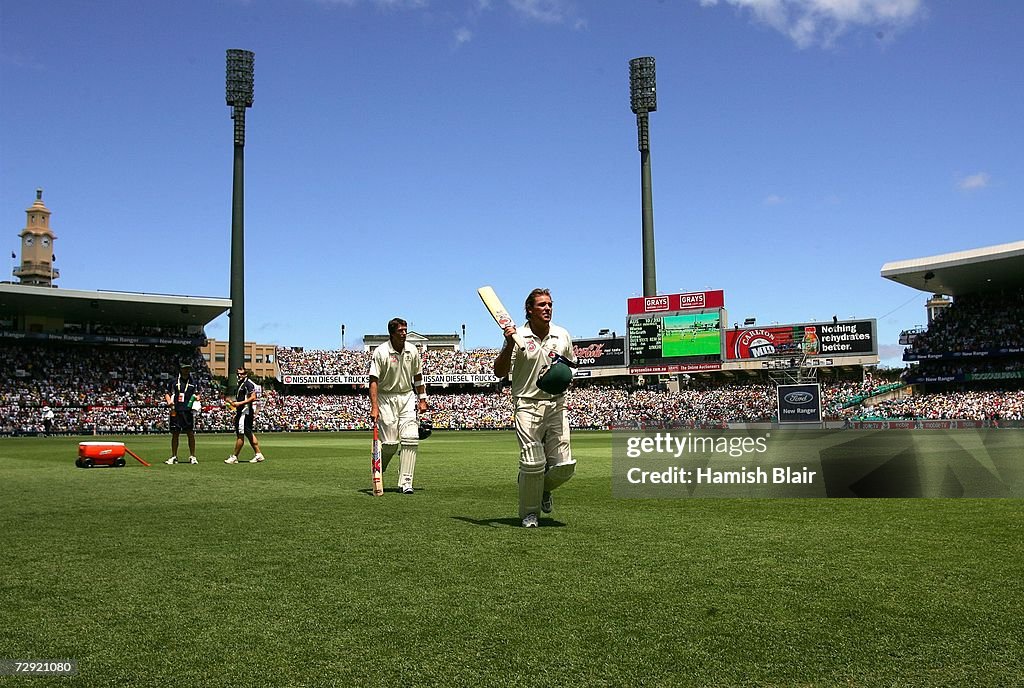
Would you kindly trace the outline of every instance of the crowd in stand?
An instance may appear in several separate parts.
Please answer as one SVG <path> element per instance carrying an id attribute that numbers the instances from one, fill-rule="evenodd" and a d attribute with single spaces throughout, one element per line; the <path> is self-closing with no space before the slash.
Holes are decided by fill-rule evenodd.
<path id="1" fill-rule="evenodd" d="M 280 348 L 277 352 L 277 358 L 282 375 L 366 375 L 370 365 L 370 352 L 349 350 L 299 350 Z M 483 349 L 468 351 L 458 351 L 450 349 L 428 349 L 423 354 L 423 369 L 426 374 L 468 373 L 477 374 L 486 374 L 491 373 L 493 361 L 499 351 L 495 349 Z"/>
<path id="2" fill-rule="evenodd" d="M 194 326 L 188 325 L 167 325 L 159 326 L 136 323 L 91 323 L 85 326 L 75 323 L 66 323 L 61 334 L 68 335 L 93 335 L 116 336 L 145 337 L 171 337 L 185 339 L 203 338 L 203 333 Z M 0 331 L 15 331 L 12 320 L 0 320 Z"/>
<path id="3" fill-rule="evenodd" d="M 211 377 L 204 361 L 193 347 L 110 347 L 69 345 L 35 345 L 22 343 L 0 345 L 0 433 L 33 432 L 42 430 L 41 408 L 48 407 L 54 412 L 53 427 L 59 430 L 80 432 L 93 425 L 111 430 L 122 428 L 129 432 L 154 431 L 167 425 L 164 395 L 183 360 L 192 362 L 194 375 L 199 386 L 209 387 Z"/>
<path id="4" fill-rule="evenodd" d="M 1024 343 L 1024 288 L 995 293 L 966 295 L 959 297 L 929 325 L 928 330 L 915 338 L 909 352 L 917 354 L 940 354 L 954 352 L 988 351 L 1006 347 L 1021 347 Z"/>
<path id="5" fill-rule="evenodd" d="M 463 352 L 459 351 L 429 349 L 424 356 L 424 372 L 428 374 L 462 373 L 477 374 L 487 374 L 492 373 L 493 363 L 498 353 L 498 349 L 480 349 Z"/>
<path id="6" fill-rule="evenodd" d="M 930 394 L 906 396 L 882 401 L 868 409 L 862 409 L 857 416 L 862 419 L 960 419 L 984 421 L 1001 420 L 1024 420 L 1024 391 L 1002 391 L 994 392 L 973 391 L 969 392 L 942 392 Z"/>
<path id="7" fill-rule="evenodd" d="M 300 350 L 285 348 L 278 348 L 276 352 L 278 364 L 283 375 L 291 374 L 296 375 L 365 375 L 369 367 L 370 356 L 368 352 L 348 350 Z"/>
<path id="8" fill-rule="evenodd" d="M 0 434 L 42 433 L 44 406 L 53 411 L 52 431 L 67 434 L 167 432 L 169 418 L 164 396 L 182 361 L 191 359 L 203 406 L 196 420 L 198 432 L 230 431 L 232 415 L 213 386 L 207 365 L 194 348 L 122 347 L 67 344 L 33 345 L 20 342 L 0 344 Z M 695 385 L 674 392 L 625 384 L 573 386 L 565 397 L 571 425 L 578 428 L 638 427 L 721 427 L 728 423 L 756 423 L 773 421 L 777 395 L 773 384 L 765 383 Z M 824 383 L 822 404 L 827 419 L 908 417 L 1024 420 L 1024 392 L 982 391 L 920 395 L 888 400 L 871 406 L 871 395 L 886 383 L 869 379 L 862 381 Z M 333 431 L 369 428 L 369 404 L 365 390 L 350 386 L 343 392 L 310 395 L 281 393 L 268 388 L 257 401 L 257 428 L 262 431 Z M 479 429 L 511 427 L 512 401 L 508 391 L 485 386 L 454 391 L 430 388 L 431 415 L 437 429 Z M 368 366 L 365 352 L 312 351 L 302 352 L 279 350 L 279 359 L 290 372 L 365 375 Z M 496 350 L 426 352 L 428 373 L 489 372 Z"/>
<path id="9" fill-rule="evenodd" d="M 907 369 L 904 375 L 905 379 L 912 380 L 924 377 L 953 377 L 959 379 L 966 375 L 982 375 L 1004 373 L 1019 373 L 1024 371 L 1024 357 L 1002 357 L 979 361 L 975 360 L 951 361 L 925 361 L 916 366 Z"/>
<path id="10" fill-rule="evenodd" d="M 190 326 L 183 325 L 177 326 L 166 325 L 162 326 L 145 325 L 137 323 L 129 324 L 120 324 L 98 323 L 90 325 L 90 332 L 94 334 L 134 336 L 173 337 L 190 337 L 195 335 L 190 334 Z"/>
<path id="11" fill-rule="evenodd" d="M 928 392 L 948 392 L 964 388 L 962 383 L 971 382 L 970 388 L 976 391 L 987 385 L 1005 385 L 1009 388 L 1017 388 L 1024 377 L 1024 356 L 1019 352 L 1024 345 L 1024 288 L 985 294 L 961 295 L 931 322 L 927 331 L 916 336 L 907 352 L 911 360 L 917 357 L 921 361 L 905 371 L 903 379 L 909 383 L 924 383 Z"/>
<path id="12" fill-rule="evenodd" d="M 196 417 L 197 432 L 230 431 L 232 418 L 201 355 L 192 347 L 140 347 L 44 342 L 13 341 L 0 343 L 0 434 L 42 433 L 46 417 L 54 432 L 74 434 L 101 433 L 160 433 L 168 431 L 168 410 L 163 396 L 184 360 L 191 361 L 204 408 Z M 894 394 L 885 381 L 827 382 L 822 385 L 822 409 L 827 419 L 917 419 L 1024 420 L 1024 392 L 1020 391 L 1024 355 L 1005 354 L 980 358 L 925 360 L 907 371 L 904 379 L 912 382 L 928 376 L 952 378 L 952 383 L 926 387 L 928 394 Z M 581 384 L 569 389 L 565 401 L 573 428 L 644 427 L 721 427 L 726 424 L 771 422 L 775 417 L 776 391 L 773 384 L 766 382 L 694 384 L 676 391 L 626 384 Z M 922 355 L 985 351 L 1024 345 L 1024 288 L 999 293 L 960 296 L 914 340 L 911 352 Z M 322 431 L 361 430 L 369 428 L 369 404 L 365 390 L 350 385 L 329 394 L 296 394 L 266 389 L 257 402 L 258 429 L 265 431 Z M 511 427 L 512 401 L 507 389 L 468 386 L 458 390 L 430 387 L 431 416 L 437 429 L 482 429 Z M 282 375 L 367 375 L 370 352 L 349 350 L 302 350 L 279 348 L 276 355 Z M 423 354 L 425 374 L 490 374 L 497 350 L 428 349 Z M 88 331 L 95 334 L 189 336 L 187 327 L 109 326 L 93 324 Z M 982 382 L 967 379 L 980 373 L 999 373 Z"/>

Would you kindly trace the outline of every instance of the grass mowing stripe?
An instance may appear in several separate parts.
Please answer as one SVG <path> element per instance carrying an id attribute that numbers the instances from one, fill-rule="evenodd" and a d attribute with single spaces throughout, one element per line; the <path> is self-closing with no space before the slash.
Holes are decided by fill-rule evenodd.
<path id="1" fill-rule="evenodd" d="M 536 530 L 519 529 L 515 503 L 516 443 L 512 433 L 437 433 L 421 445 L 415 496 L 393 492 L 397 464 L 385 475 L 389 491 L 380 499 L 369 496 L 368 433 L 324 435 L 286 434 L 261 436 L 267 463 L 224 465 L 231 436 L 199 436 L 199 466 L 156 464 L 167 452 L 167 436 L 129 437 L 126 444 L 155 465 L 84 470 L 73 468 L 76 438 L 0 439 L 0 539 L 5 561 L 0 586 L 0 646 L 7 657 L 79 659 L 81 685 L 533 685 L 1013 685 L 1024 672 L 1019 622 L 1023 612 L 1020 500 L 615 500 L 610 489 L 610 439 L 606 433 L 574 433 L 578 476 L 555 495 L 555 512 Z"/>

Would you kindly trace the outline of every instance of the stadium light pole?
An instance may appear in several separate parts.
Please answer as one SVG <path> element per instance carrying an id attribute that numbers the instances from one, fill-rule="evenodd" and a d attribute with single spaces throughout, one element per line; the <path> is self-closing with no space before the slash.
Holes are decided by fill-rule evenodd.
<path id="1" fill-rule="evenodd" d="M 252 106 L 254 85 L 253 73 L 254 53 L 246 50 L 228 49 L 226 59 L 226 102 L 232 109 L 231 116 L 234 121 L 234 155 L 232 205 L 230 298 L 232 303 L 229 317 L 228 378 L 229 389 L 237 384 L 236 370 L 244 365 L 244 172 L 245 110 Z"/>
<path id="2" fill-rule="evenodd" d="M 638 146 L 641 158 L 642 235 L 643 296 L 657 296 L 656 279 L 654 232 L 649 136 L 649 121 L 648 114 L 656 110 L 655 58 L 649 56 L 635 58 L 629 61 L 630 73 L 630 89 L 631 109 L 637 116 Z"/>

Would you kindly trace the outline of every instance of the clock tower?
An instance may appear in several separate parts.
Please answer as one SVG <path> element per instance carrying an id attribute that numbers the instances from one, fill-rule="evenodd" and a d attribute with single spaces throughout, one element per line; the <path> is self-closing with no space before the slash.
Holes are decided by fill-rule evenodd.
<path id="1" fill-rule="evenodd" d="M 53 287 L 53 281 L 59 277 L 59 271 L 52 266 L 55 258 L 53 245 L 56 237 L 50 227 L 50 219 L 51 211 L 43 204 L 41 187 L 36 192 L 36 199 L 32 206 L 26 210 L 27 217 L 26 226 L 20 233 L 21 243 L 21 266 L 14 269 L 13 274 L 20 279 L 20 283 L 34 286 Z"/>

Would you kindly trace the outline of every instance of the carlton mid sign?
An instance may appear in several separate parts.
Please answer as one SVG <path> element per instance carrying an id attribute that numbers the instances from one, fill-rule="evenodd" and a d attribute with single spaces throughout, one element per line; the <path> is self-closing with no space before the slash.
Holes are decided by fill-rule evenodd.
<path id="1" fill-rule="evenodd" d="M 719 309 L 724 307 L 724 294 L 723 290 L 694 292 L 646 297 L 635 297 L 627 299 L 627 311 L 629 315 L 635 315 L 665 313 L 692 310 L 700 310 Z"/>
<path id="2" fill-rule="evenodd" d="M 853 356 L 877 354 L 876 320 L 842 321 L 834 323 L 812 323 L 756 328 L 736 328 L 725 331 L 725 356 L 727 360 L 745 360 L 803 354 L 810 356 Z"/>

